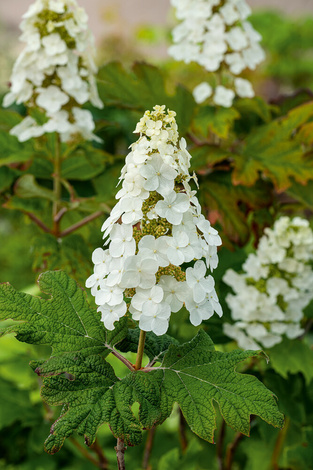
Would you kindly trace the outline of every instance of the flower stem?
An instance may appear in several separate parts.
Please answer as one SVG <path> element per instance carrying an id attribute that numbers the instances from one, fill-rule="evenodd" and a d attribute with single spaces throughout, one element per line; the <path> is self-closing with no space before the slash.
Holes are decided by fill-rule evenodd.
<path id="1" fill-rule="evenodd" d="M 123 440 L 119 438 L 117 440 L 117 444 L 115 447 L 117 457 L 118 469 L 119 470 L 125 470 L 125 462 L 124 455 L 126 448 Z"/>
<path id="2" fill-rule="evenodd" d="M 137 355 L 136 359 L 135 370 L 137 370 L 141 369 L 142 364 L 142 360 L 144 351 L 144 347 L 146 335 L 146 332 L 142 330 L 140 330 L 140 334 L 138 346 Z"/>
<path id="3" fill-rule="evenodd" d="M 53 184 L 53 190 L 55 199 L 53 203 L 52 213 L 53 221 L 53 232 L 56 237 L 60 236 L 59 235 L 60 227 L 60 221 L 57 216 L 58 215 L 62 189 L 61 182 L 61 147 L 60 138 L 58 134 L 56 134 L 55 145 L 54 163 Z"/>

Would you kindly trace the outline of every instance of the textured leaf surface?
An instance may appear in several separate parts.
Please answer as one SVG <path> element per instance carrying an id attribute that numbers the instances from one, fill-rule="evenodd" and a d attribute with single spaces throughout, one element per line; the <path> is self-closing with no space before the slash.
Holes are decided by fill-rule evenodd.
<path id="1" fill-rule="evenodd" d="M 137 109 L 141 111 L 151 109 L 156 105 L 164 105 L 177 113 L 177 123 L 181 133 L 185 132 L 189 125 L 195 108 L 195 103 L 191 93 L 181 86 L 177 87 L 174 95 L 170 96 L 166 90 L 164 77 L 158 68 L 144 63 L 136 63 L 133 69 L 133 73 L 126 72 L 120 63 L 113 62 L 106 65 L 100 69 L 98 74 L 99 80 L 98 88 L 101 99 L 107 104 L 112 104 L 124 107 Z"/>
<path id="2" fill-rule="evenodd" d="M 43 273 L 39 279 L 39 286 L 43 293 L 52 295 L 50 299 L 43 299 L 19 292 L 8 284 L 1 284 L 0 289 L 0 320 L 9 318 L 20 322 L 5 329 L 4 333 L 16 332 L 18 340 L 33 344 L 43 344 L 52 346 L 54 355 L 72 351 L 93 350 L 109 353 L 109 344 L 107 338 L 107 333 L 100 319 L 100 315 L 87 304 L 85 294 L 79 286 L 62 271 Z M 114 332 L 118 337 L 118 328 Z M 119 340 L 124 339 L 120 336 Z"/>
<path id="3" fill-rule="evenodd" d="M 302 145 L 303 137 L 300 131 L 298 139 L 297 133 L 301 127 L 313 116 L 313 103 L 309 102 L 290 111 L 285 117 L 276 120 L 253 131 L 247 139 L 246 144 L 240 155 L 234 155 L 234 160 L 235 168 L 233 174 L 233 180 L 234 184 L 242 184 L 248 186 L 252 186 L 258 179 L 261 172 L 272 180 L 277 190 L 281 191 L 287 189 L 292 183 L 291 177 L 298 182 L 304 184 L 308 179 L 312 178 L 313 166 L 313 160 L 312 156 L 306 156 Z"/>
<path id="4" fill-rule="evenodd" d="M 148 332 L 146 336 L 145 344 L 144 349 L 145 354 L 148 356 L 150 361 L 156 362 L 162 360 L 166 352 L 171 344 L 178 344 L 177 340 L 168 335 L 157 336 L 152 332 Z M 129 330 L 127 335 L 123 341 L 118 344 L 118 349 L 123 352 L 137 352 L 140 333 L 140 328 L 135 328 L 137 329 Z"/>
<path id="5" fill-rule="evenodd" d="M 161 407 L 163 416 L 168 416 L 175 402 L 179 404 L 189 426 L 197 435 L 206 440 L 213 442 L 216 425 L 216 415 L 213 402 L 217 403 L 227 424 L 237 431 L 249 436 L 250 420 L 250 415 L 256 415 L 276 427 L 283 427 L 283 416 L 278 410 L 273 394 L 254 376 L 236 373 L 235 368 L 241 361 L 259 354 L 251 351 L 233 351 L 229 353 L 215 352 L 213 342 L 204 331 L 200 330 L 198 334 L 192 341 L 181 346 L 172 346 L 165 356 L 160 370 L 154 373 L 161 375 Z"/>

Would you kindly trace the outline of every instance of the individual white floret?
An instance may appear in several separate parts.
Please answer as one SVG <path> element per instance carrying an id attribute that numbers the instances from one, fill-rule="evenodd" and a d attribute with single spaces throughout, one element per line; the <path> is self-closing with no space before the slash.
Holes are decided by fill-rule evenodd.
<path id="1" fill-rule="evenodd" d="M 165 334 L 168 328 L 169 320 L 171 313 L 170 307 L 167 303 L 163 302 L 158 305 L 158 309 L 156 313 L 152 313 L 151 311 L 147 311 L 140 316 L 139 322 L 139 326 L 141 330 L 147 331 L 151 331 L 158 336 Z"/>
<path id="2" fill-rule="evenodd" d="M 178 193 L 172 191 L 165 195 L 163 200 L 158 201 L 155 207 L 156 213 L 161 217 L 166 219 L 170 223 L 174 225 L 178 225 L 181 223 L 184 213 L 188 211 L 190 204 L 187 194 Z"/>
<path id="3" fill-rule="evenodd" d="M 213 102 L 217 105 L 219 105 L 225 107 L 231 107 L 235 96 L 235 92 L 231 89 L 229 89 L 221 85 L 220 85 L 216 87 L 215 92 L 213 98 Z"/>
<path id="4" fill-rule="evenodd" d="M 212 95 L 213 90 L 211 86 L 206 82 L 202 82 L 202 83 L 196 86 L 193 91 L 193 95 L 196 102 L 197 103 L 199 104 L 203 102 Z"/>

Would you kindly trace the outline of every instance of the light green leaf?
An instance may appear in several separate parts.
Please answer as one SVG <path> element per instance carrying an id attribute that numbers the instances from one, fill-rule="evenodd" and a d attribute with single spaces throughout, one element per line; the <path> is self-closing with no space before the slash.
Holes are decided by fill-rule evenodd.
<path id="1" fill-rule="evenodd" d="M 47 199 L 53 201 L 55 198 L 53 191 L 38 185 L 33 175 L 29 174 L 24 174 L 26 175 L 21 176 L 16 183 L 15 188 L 15 194 L 20 198 L 34 198 L 32 197 Z"/>
<path id="2" fill-rule="evenodd" d="M 308 385 L 313 378 L 313 351 L 305 342 L 296 339 L 290 340 L 285 338 L 282 342 L 276 345 L 268 351 L 270 360 L 270 364 L 274 369 L 277 372 L 284 378 L 288 378 L 288 373 L 294 374 L 301 372 L 305 378 Z"/>
<path id="3" fill-rule="evenodd" d="M 178 403 L 191 430 L 203 439 L 213 442 L 214 434 L 216 427 L 216 413 L 212 402 L 217 402 L 225 422 L 235 430 L 249 436 L 250 420 L 250 415 L 256 415 L 276 427 L 283 427 L 283 416 L 278 410 L 275 398 L 271 392 L 254 376 L 236 373 L 235 368 L 240 362 L 250 357 L 257 356 L 261 352 L 243 351 L 236 350 L 229 353 L 215 352 L 213 342 L 204 331 L 200 330 L 198 334 L 192 341 L 181 346 L 171 346 L 163 361 L 159 371 L 154 372 L 161 381 L 161 406 L 163 419 L 170 415 L 174 402 Z"/>

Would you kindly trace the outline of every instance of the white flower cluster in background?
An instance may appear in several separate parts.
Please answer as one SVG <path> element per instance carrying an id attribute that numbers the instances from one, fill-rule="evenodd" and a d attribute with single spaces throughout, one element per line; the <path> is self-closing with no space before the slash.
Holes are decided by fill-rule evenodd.
<path id="1" fill-rule="evenodd" d="M 214 104 L 226 107 L 230 107 L 235 96 L 252 98 L 255 94 L 250 81 L 236 76 L 246 69 L 254 70 L 259 63 L 264 60 L 265 54 L 259 43 L 261 39 L 260 35 L 246 19 L 252 13 L 245 0 L 171 0 L 171 4 L 176 10 L 176 17 L 182 22 L 174 28 L 172 35 L 174 44 L 168 50 L 169 54 L 176 60 L 181 60 L 186 63 L 195 62 L 202 66 L 209 72 L 225 72 L 229 85 L 220 84 L 213 86 L 207 82 L 203 82 L 194 88 L 193 94 L 196 102 L 201 103 L 210 97 Z"/>
<path id="2" fill-rule="evenodd" d="M 201 207 L 196 196 L 196 191 L 192 190 L 189 183 L 193 177 L 189 175 L 190 158 L 184 138 L 179 141 L 174 111 L 165 112 L 165 106 L 155 106 L 152 112 L 146 111 L 143 117 L 137 125 L 135 132 L 140 134 L 140 138 L 132 145 L 120 178 L 122 185 L 116 196 L 118 201 L 102 228 L 108 249 L 97 248 L 93 254 L 94 272 L 86 282 L 86 286 L 90 287 L 106 328 L 112 330 L 115 322 L 129 311 L 133 319 L 139 322 L 140 329 L 161 335 L 167 332 L 171 312 L 177 312 L 185 305 L 190 314 L 190 320 L 193 325 L 199 325 L 202 321 L 210 318 L 215 311 L 218 315 L 223 315 L 214 287 L 214 278 L 206 273 L 208 269 L 213 270 L 218 264 L 217 247 L 222 244 L 218 233 L 210 224 L 201 213 Z M 193 263 L 185 271 L 182 266 L 185 263 Z"/>
<path id="3" fill-rule="evenodd" d="M 291 219 L 285 216 L 277 220 L 272 229 L 265 229 L 265 235 L 261 238 L 255 254 L 250 254 L 243 266 L 244 272 L 239 274 L 232 270 L 227 270 L 222 281 L 231 286 L 235 294 L 228 294 L 226 298 L 234 324 L 224 324 L 224 333 L 235 340 L 242 349 L 258 349 L 262 347 L 269 348 L 282 341 L 283 335 L 291 339 L 297 337 L 303 333 L 300 323 L 303 317 L 303 310 L 313 298 L 313 233 L 307 220 L 298 217 Z"/>
<path id="4" fill-rule="evenodd" d="M 46 120 L 45 124 L 39 124 L 32 116 L 28 116 L 19 124 L 11 130 L 11 134 L 16 136 L 22 142 L 34 137 L 38 137 L 46 133 L 55 132 L 59 133 L 62 141 L 70 140 L 77 133 L 87 140 L 95 139 L 93 132 L 95 126 L 91 112 L 80 107 L 89 100 L 97 108 L 102 108 L 103 104 L 99 98 L 94 74 L 98 71 L 92 58 L 93 48 L 93 38 L 87 24 L 88 18 L 84 10 L 77 5 L 76 0 L 38 0 L 32 4 L 24 15 L 20 27 L 23 33 L 19 39 L 27 44 L 15 63 L 12 74 L 10 92 L 4 97 L 3 106 L 7 107 L 15 102 L 19 104 L 23 103 L 30 109 L 36 107 L 45 112 Z"/>

